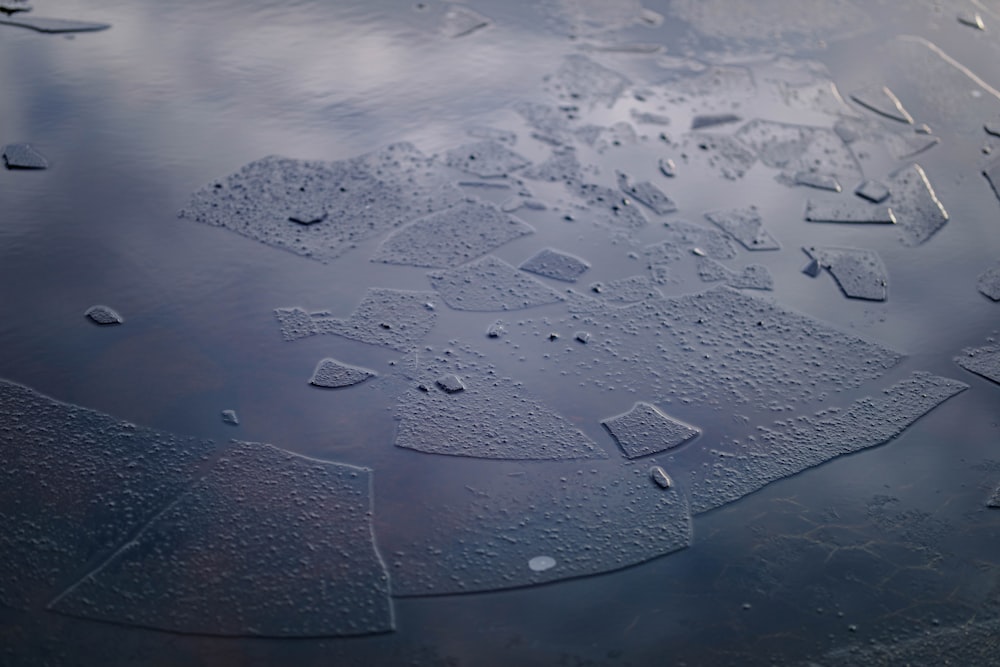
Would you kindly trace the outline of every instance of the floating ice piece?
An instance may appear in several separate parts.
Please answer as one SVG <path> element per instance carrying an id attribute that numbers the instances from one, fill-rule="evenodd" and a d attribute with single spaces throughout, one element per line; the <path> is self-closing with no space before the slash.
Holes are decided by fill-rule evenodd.
<path id="1" fill-rule="evenodd" d="M 552 249 L 547 248 L 540 251 L 521 265 L 521 270 L 537 274 L 542 276 L 567 282 L 574 282 L 585 272 L 590 268 L 590 264 L 584 260 L 573 255 Z"/>
<path id="2" fill-rule="evenodd" d="M 605 301 L 611 303 L 632 303 L 652 298 L 662 297 L 662 293 L 656 288 L 652 280 L 648 276 L 635 275 L 606 282 L 594 283 L 591 287 L 592 292 L 599 295 Z"/>
<path id="3" fill-rule="evenodd" d="M 833 276 L 844 295 L 850 298 L 878 301 L 885 301 L 887 297 L 887 272 L 879 256 L 875 251 L 861 249 L 825 247 L 825 248 L 810 247 L 804 249 L 808 256 L 815 260 Z"/>
<path id="4" fill-rule="evenodd" d="M 640 111 L 636 109 L 630 110 L 630 115 L 635 122 L 641 124 L 660 125 L 665 126 L 670 125 L 671 121 L 668 116 L 661 114 Z"/>
<path id="5" fill-rule="evenodd" d="M 989 268 L 979 276 L 977 282 L 977 287 L 980 292 L 994 301 L 1000 301 L 1000 265 Z"/>
<path id="6" fill-rule="evenodd" d="M 722 260 L 732 259 L 736 257 L 736 247 L 727 235 L 717 230 L 681 221 L 672 221 L 665 224 L 665 240 L 644 248 L 644 254 L 650 267 L 662 264 L 669 264 L 680 260 L 691 251 L 696 251 L 696 254 Z"/>
<path id="7" fill-rule="evenodd" d="M 627 176 L 621 172 L 617 172 L 618 187 L 626 194 L 648 207 L 659 215 L 665 215 L 677 211 L 677 206 L 670 198 L 654 185 L 647 181 L 631 184 Z"/>
<path id="8" fill-rule="evenodd" d="M 673 481 L 663 468 L 659 466 L 655 466 L 650 469 L 650 477 L 657 485 L 664 489 L 670 489 L 673 485 Z"/>
<path id="9" fill-rule="evenodd" d="M 15 18 L 8 17 L 0 19 L 0 25 L 8 25 L 22 27 L 45 33 L 67 33 L 100 31 L 110 28 L 111 24 L 51 18 L 19 16 Z"/>
<path id="10" fill-rule="evenodd" d="M 627 413 L 600 421 L 614 438 L 627 458 L 631 459 L 654 454 L 675 448 L 697 436 L 700 430 L 670 417 L 651 404 L 638 401 Z"/>
<path id="11" fill-rule="evenodd" d="M 543 572 L 556 566 L 556 560 L 548 556 L 537 556 L 532 558 L 528 561 L 528 565 L 531 570 L 535 572 Z"/>
<path id="12" fill-rule="evenodd" d="M 113 309 L 105 305 L 96 305 L 87 309 L 84 314 L 88 318 L 95 323 L 99 325 L 121 325 L 124 321 L 122 316 Z"/>
<path id="13" fill-rule="evenodd" d="M 341 388 L 356 385 L 378 374 L 368 369 L 347 364 L 332 358 L 324 358 L 317 365 L 312 376 L 309 381 L 311 385 L 323 388 Z"/>
<path id="14" fill-rule="evenodd" d="M 888 87 L 875 84 L 855 91 L 849 96 L 857 103 L 872 111 L 891 119 L 910 124 L 914 122 L 913 118 L 905 109 L 900 101 Z"/>
<path id="15" fill-rule="evenodd" d="M 627 122 L 618 122 L 608 127 L 596 125 L 587 125 L 575 131 L 575 135 L 583 142 L 593 147 L 599 153 L 603 153 L 609 149 L 624 146 L 630 146 L 636 144 L 638 140 L 638 135 L 632 125 Z"/>
<path id="16" fill-rule="evenodd" d="M 705 114 L 697 115 L 692 118 L 690 129 L 696 130 L 739 122 L 743 119 L 741 116 L 731 113 L 720 113 L 716 114 Z"/>
<path id="17" fill-rule="evenodd" d="M 506 334 L 506 328 L 502 320 L 498 320 L 487 328 L 487 336 L 490 338 L 499 338 Z"/>
<path id="18" fill-rule="evenodd" d="M 465 386 L 461 379 L 456 374 L 447 374 L 438 378 L 435 382 L 436 385 L 446 393 L 452 394 L 464 391 Z"/>
<path id="19" fill-rule="evenodd" d="M 872 180 L 866 180 L 858 185 L 854 192 L 858 196 L 871 202 L 877 204 L 884 202 L 891 194 L 889 188 L 880 182 Z"/>
<path id="20" fill-rule="evenodd" d="M 31 11 L 32 7 L 30 3 L 26 0 L 3 0 L 0 4 L 0 12 L 9 15 L 21 12 Z"/>
<path id="21" fill-rule="evenodd" d="M 803 171 L 795 173 L 793 179 L 796 184 L 839 193 L 842 189 L 840 184 L 835 177 L 815 172 Z"/>
<path id="22" fill-rule="evenodd" d="M 699 276 L 705 282 L 723 281 L 727 286 L 737 289 L 754 289 L 768 291 L 773 290 L 773 279 L 767 268 L 761 265 L 748 265 L 739 273 L 708 257 L 700 257 L 697 261 Z"/>
<path id="23" fill-rule="evenodd" d="M 740 128 L 735 135 L 737 139 L 753 149 L 764 165 L 792 174 L 799 172 L 808 173 L 819 173 L 845 181 L 857 180 L 863 175 L 854 155 L 839 135 L 835 131 L 825 128 L 792 124 L 760 119 L 754 119 Z"/>
<path id="24" fill-rule="evenodd" d="M 824 222 L 862 224 L 895 224 L 897 220 L 893 210 L 886 206 L 868 204 L 854 200 L 815 200 L 809 199 L 806 205 L 805 220 L 812 222 Z"/>
<path id="25" fill-rule="evenodd" d="M 965 383 L 917 371 L 907 379 L 897 383 L 877 395 L 858 400 L 843 410 L 831 409 L 813 416 L 802 416 L 779 422 L 760 430 L 760 434 L 720 447 L 719 455 L 707 467 L 693 466 L 687 480 L 691 495 L 692 510 L 698 514 L 737 500 L 781 478 L 788 477 L 837 457 L 882 444 L 896 437 L 918 419 L 945 401 L 968 388 Z"/>
<path id="26" fill-rule="evenodd" d="M 477 200 L 470 200 L 424 217 L 394 232 L 380 245 L 371 261 L 432 268 L 447 268 L 454 267 L 485 254 L 502 245 L 522 236 L 534 233 L 534 228 L 502 212 L 496 206 Z"/>
<path id="27" fill-rule="evenodd" d="M 528 165 L 530 161 L 495 140 L 487 140 L 465 145 L 449 150 L 444 157 L 447 165 L 484 178 L 502 177 Z"/>
<path id="28" fill-rule="evenodd" d="M 15 143 L 6 145 L 3 150 L 3 157 L 5 164 L 8 169 L 37 169 L 39 170 L 48 168 L 48 163 L 44 156 L 34 149 L 30 144 L 24 143 Z"/>
<path id="29" fill-rule="evenodd" d="M 427 358 L 422 351 L 420 372 L 425 387 L 450 375 L 460 376 L 464 390 L 457 393 L 411 390 L 401 397 L 396 409 L 396 417 L 400 420 L 395 442 L 397 446 L 429 453 L 480 458 L 541 460 L 560 459 L 606 458 L 607 454 L 569 422 L 529 396 L 514 380 L 497 376 L 492 369 L 478 361 L 478 355 L 470 351 L 451 350 L 449 354 Z"/>
<path id="30" fill-rule="evenodd" d="M 726 135 L 698 132 L 693 132 L 684 136 L 681 142 L 679 156 L 686 162 L 703 163 L 726 180 L 739 180 L 757 161 L 757 155 L 737 139 Z"/>
<path id="31" fill-rule="evenodd" d="M 558 302 L 563 299 L 559 293 L 494 256 L 487 256 L 457 268 L 428 274 L 431 284 L 441 295 L 446 304 L 455 310 L 472 311 L 502 311 L 529 308 Z"/>
<path id="32" fill-rule="evenodd" d="M 436 313 L 426 305 L 433 300 L 435 293 L 397 290 L 384 288 L 369 288 L 357 309 L 346 320 L 322 315 L 310 315 L 317 333 L 337 335 L 369 344 L 383 346 L 402 351 L 409 351 L 421 342 L 436 322 Z M 286 341 L 295 333 L 284 328 L 285 320 L 279 315 Z M 292 323 L 294 329 L 299 330 L 299 317 L 298 313 Z"/>
<path id="33" fill-rule="evenodd" d="M 587 183 L 579 183 L 570 185 L 570 190 L 584 200 L 585 204 L 599 212 L 598 220 L 612 226 L 636 229 L 646 226 L 649 222 L 637 205 L 628 197 L 623 195 L 617 190 L 600 185 Z"/>
<path id="34" fill-rule="evenodd" d="M 263 444 L 237 443 L 196 483 L 103 565 L 64 593 L 49 608 L 65 614 L 177 632 L 230 636 L 306 637 L 363 635 L 391 631 L 394 626 L 388 577 L 375 546 L 372 525 L 371 470 L 310 459 Z"/>
<path id="35" fill-rule="evenodd" d="M 662 174 L 668 178 L 672 178 L 676 176 L 676 165 L 672 159 L 661 158 L 658 163 L 659 169 Z"/>
<path id="36" fill-rule="evenodd" d="M 573 142 L 573 133 L 570 129 L 568 113 L 556 107 L 539 103 L 522 101 L 513 105 L 513 110 L 523 117 L 526 123 L 534 129 L 533 137 L 551 145 L 569 147 Z"/>
<path id="37" fill-rule="evenodd" d="M 958 22 L 962 24 L 976 29 L 981 31 L 985 31 L 985 25 L 981 16 L 979 13 L 962 13 L 957 16 Z"/>
<path id="38" fill-rule="evenodd" d="M 226 409 L 221 412 L 221 416 L 224 423 L 235 426 L 239 424 L 239 420 L 237 414 L 234 410 L 230 409 Z"/>
<path id="39" fill-rule="evenodd" d="M 562 64 L 551 79 L 557 92 L 572 100 L 586 101 L 592 104 L 602 104 L 610 108 L 630 83 L 629 79 L 620 73 L 598 64 L 586 56 L 575 54 L 565 57 Z"/>
<path id="40" fill-rule="evenodd" d="M 445 36 L 452 38 L 461 38 L 491 25 L 491 20 L 478 12 L 464 5 L 451 4 L 444 13 L 442 24 L 442 31 Z"/>
<path id="41" fill-rule="evenodd" d="M 272 156 L 250 163 L 222 181 L 209 185 L 194 193 L 180 216 L 202 223 L 222 227 L 262 243 L 322 262 L 329 262 L 355 247 L 359 242 L 376 237 L 419 217 L 461 201 L 463 194 L 446 180 L 438 167 L 409 143 L 391 145 L 371 154 L 335 162 L 305 161 Z M 297 223 L 288 218 L 303 216 Z"/>
<path id="42" fill-rule="evenodd" d="M 990 135 L 996 137 L 1000 137 L 1000 122 L 987 122 L 984 126 L 984 130 Z"/>
<path id="43" fill-rule="evenodd" d="M 525 178 L 535 180 L 553 182 L 561 181 L 567 183 L 577 183 L 582 177 L 582 168 L 576 156 L 576 150 L 567 147 L 555 150 L 550 158 L 540 163 L 527 167 L 520 174 Z"/>
<path id="44" fill-rule="evenodd" d="M 713 211 L 705 214 L 706 218 L 750 251 L 776 250 L 780 249 L 780 245 L 763 226 L 763 222 L 755 206 L 741 208 Z"/>
<path id="45" fill-rule="evenodd" d="M 968 348 L 960 355 L 955 357 L 955 361 L 964 369 L 1000 384 L 1000 346 L 992 345 L 975 348 Z"/>
<path id="46" fill-rule="evenodd" d="M 903 234 L 903 242 L 909 245 L 918 245 L 927 241 L 947 223 L 949 216 L 933 189 L 923 169 L 918 164 L 912 164 L 901 169 L 890 176 L 888 184 L 891 194 L 889 202 L 897 223 Z"/>
<path id="47" fill-rule="evenodd" d="M 940 143 L 940 138 L 920 133 L 909 134 L 891 133 L 884 133 L 881 138 L 895 160 L 904 160 L 913 157 L 926 151 Z"/>
<path id="48" fill-rule="evenodd" d="M 173 500 L 199 475 L 199 468 L 215 447 L 210 441 L 179 437 L 137 426 L 94 411 L 56 401 L 23 386 L 0 380 L 0 459 L 0 503 L 3 527 L 0 538 L 0 603 L 24 609 L 52 596 L 120 547 Z"/>
<path id="49" fill-rule="evenodd" d="M 393 595 L 406 596 L 499 590 L 609 572 L 639 563 L 688 547 L 693 537 L 685 493 L 666 492 L 650 480 L 647 466 L 620 464 L 619 472 L 611 479 L 595 470 L 553 464 L 525 467 L 523 475 L 478 475 L 450 486 L 436 478 L 422 503 L 430 515 L 449 518 L 432 522 L 429 530 L 416 538 L 407 530 L 392 531 L 386 551 L 393 554 Z M 541 554 L 550 554 L 555 566 L 542 569 L 549 561 L 535 561 L 537 570 L 529 564 Z M 413 521 L 404 510 L 396 519 L 402 523 Z"/>
<path id="50" fill-rule="evenodd" d="M 297 308 L 279 308 L 275 310 L 275 314 L 278 320 L 284 340 L 291 341 L 318 334 L 319 330 L 311 315 L 303 309 Z"/>

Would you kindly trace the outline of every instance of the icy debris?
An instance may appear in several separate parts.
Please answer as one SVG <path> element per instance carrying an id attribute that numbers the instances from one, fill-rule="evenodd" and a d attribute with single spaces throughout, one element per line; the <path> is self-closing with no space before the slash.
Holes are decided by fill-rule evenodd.
<path id="1" fill-rule="evenodd" d="M 546 277 L 567 282 L 574 282 L 585 272 L 590 268 L 590 264 L 584 260 L 571 254 L 549 248 L 540 251 L 521 265 L 519 269 Z"/>
<path id="2" fill-rule="evenodd" d="M 224 423 L 235 426 L 239 424 L 239 420 L 236 411 L 231 409 L 226 409 L 221 412 L 221 417 Z"/>
<path id="3" fill-rule="evenodd" d="M 627 458 L 631 459 L 658 453 L 675 448 L 697 436 L 700 432 L 696 428 L 670 417 L 651 404 L 638 401 L 627 413 L 600 421 L 613 437 Z"/>
<path id="4" fill-rule="evenodd" d="M 332 358 L 323 358 L 317 365 L 308 383 L 314 386 L 324 388 L 341 388 L 356 385 L 378 374 L 368 369 L 347 364 Z"/>
<path id="5" fill-rule="evenodd" d="M 450 38 L 458 38 L 466 36 L 491 25 L 491 20 L 485 16 L 466 6 L 457 4 L 451 4 L 443 15 L 442 28 L 443 34 Z"/>
<path id="6" fill-rule="evenodd" d="M 111 24 L 62 19 L 24 16 L 10 17 L 0 18 L 0 25 L 8 25 L 28 28 L 42 33 L 68 33 L 101 31 L 110 28 Z"/>
<path id="7" fill-rule="evenodd" d="M 894 224 L 898 221 L 893 210 L 887 206 L 882 206 L 864 203 L 856 200 L 815 200 L 809 199 L 806 205 L 805 220 L 812 222 L 822 222 L 864 224 Z"/>
<path id="8" fill-rule="evenodd" d="M 985 31 L 985 25 L 981 16 L 979 13 L 974 12 L 972 13 L 962 13 L 957 16 L 958 22 L 962 24 L 976 29 L 981 31 Z"/>
<path id="9" fill-rule="evenodd" d="M 980 292 L 994 301 L 1000 301 L 1000 264 L 985 270 L 978 278 L 977 283 L 977 287 Z"/>
<path id="10" fill-rule="evenodd" d="M 668 178 L 672 178 L 676 176 L 676 165 L 672 159 L 661 158 L 658 163 L 658 166 L 661 173 Z"/>
<path id="11" fill-rule="evenodd" d="M 620 189 L 625 193 L 660 215 L 665 215 L 677 211 L 677 206 L 670 198 L 654 185 L 647 181 L 631 184 L 627 175 L 621 172 L 617 172 L 617 181 Z"/>
<path id="12" fill-rule="evenodd" d="M 854 192 L 858 196 L 871 202 L 877 204 L 884 202 L 890 195 L 889 188 L 880 182 L 872 180 L 866 180 L 858 185 Z"/>
<path id="13" fill-rule="evenodd" d="M 888 118 L 909 124 L 913 123 L 914 119 L 905 109 L 900 101 L 888 87 L 875 84 L 855 91 L 849 96 L 857 103 L 870 110 Z"/>
<path id="14" fill-rule="evenodd" d="M 920 245 L 928 240 L 945 225 L 949 218 L 947 211 L 939 200 L 924 171 L 918 164 L 911 164 L 892 174 L 887 185 L 892 193 L 888 202 L 894 214 L 897 224 L 902 232 L 904 243 L 911 245 Z"/>
<path id="15" fill-rule="evenodd" d="M 533 398 L 514 380 L 502 377 L 480 359 L 482 355 L 470 351 L 450 350 L 448 354 L 421 355 L 417 379 L 428 385 L 450 375 L 460 376 L 464 390 L 458 393 L 430 392 L 409 389 L 400 399 L 396 408 L 396 416 L 399 421 L 395 445 L 428 453 L 480 458 L 541 460 L 558 459 L 607 458 L 606 454 L 572 424 Z"/>
<path id="16" fill-rule="evenodd" d="M 827 247 L 823 248 L 812 247 L 804 249 L 808 256 L 830 272 L 845 296 L 852 298 L 884 302 L 887 298 L 887 275 L 885 267 L 877 253 L 871 250 Z"/>
<path id="17" fill-rule="evenodd" d="M 76 584 L 50 606 L 56 611 L 71 615 L 175 632 L 230 636 L 303 637 L 363 635 L 391 631 L 394 626 L 388 576 L 375 545 L 372 525 L 371 470 L 315 460 L 262 444 L 236 443 L 221 456 L 208 472 L 161 512 L 105 564 Z"/>
<path id="18" fill-rule="evenodd" d="M 496 257 L 487 256 L 456 268 L 428 274 L 431 283 L 448 306 L 456 310 L 473 311 L 502 311 L 529 308 L 558 302 L 563 299 L 559 293 Z"/>
<path id="19" fill-rule="evenodd" d="M 121 315 L 107 305 L 96 305 L 87 309 L 84 314 L 88 318 L 95 323 L 99 325 L 120 325 L 124 321 Z"/>
<path id="20" fill-rule="evenodd" d="M 763 222 L 756 206 L 708 212 L 704 215 L 707 219 L 750 251 L 767 250 L 780 250 L 780 245 L 763 226 Z"/>
<path id="21" fill-rule="evenodd" d="M 919 418 L 945 401 L 968 388 L 965 383 L 917 371 L 907 378 L 873 396 L 857 400 L 845 409 L 829 409 L 812 416 L 801 416 L 777 422 L 744 440 L 721 444 L 714 461 L 709 466 L 693 465 L 685 486 L 690 489 L 693 512 L 700 513 L 737 500 L 781 478 L 787 477 L 837 457 L 880 445 L 898 436 Z"/>
<path id="22" fill-rule="evenodd" d="M 449 150 L 445 155 L 445 161 L 447 165 L 484 178 L 491 178 L 505 176 L 530 164 L 527 159 L 508 148 L 497 140 L 484 140 L 484 141 L 468 144 Z"/>
<path id="23" fill-rule="evenodd" d="M 426 216 L 394 232 L 380 245 L 371 261 L 431 268 L 447 268 L 454 267 L 485 254 L 500 246 L 520 237 L 535 232 L 531 226 L 506 214 L 493 205 L 477 200 L 468 200 L 462 203 Z"/>
<path id="24" fill-rule="evenodd" d="M 193 194 L 181 217 L 224 228 L 270 246 L 323 262 L 331 261 L 368 239 L 375 238 L 416 218 L 452 205 L 462 200 L 462 192 L 443 177 L 442 170 L 409 143 L 392 144 L 376 152 L 337 162 L 305 161 L 272 156 L 252 162 L 221 181 L 210 184 Z"/>
<path id="25" fill-rule="evenodd" d="M 988 345 L 977 348 L 966 348 L 955 360 L 962 368 L 1000 384 L 1000 346 L 994 345 Z"/>
<path id="26" fill-rule="evenodd" d="M 461 379 L 457 375 L 451 374 L 447 374 L 438 378 L 435 383 L 440 389 L 447 393 L 452 394 L 464 391 L 465 386 Z"/>
<path id="27" fill-rule="evenodd" d="M 668 489 L 672 487 L 673 481 L 663 468 L 659 466 L 655 466 L 650 469 L 650 477 L 658 486 L 664 489 Z"/>
<path id="28" fill-rule="evenodd" d="M 39 170 L 48 168 L 48 162 L 43 155 L 42 155 L 29 144 L 25 143 L 15 143 L 4 146 L 3 153 L 3 157 L 5 164 L 8 169 L 37 169 Z"/>

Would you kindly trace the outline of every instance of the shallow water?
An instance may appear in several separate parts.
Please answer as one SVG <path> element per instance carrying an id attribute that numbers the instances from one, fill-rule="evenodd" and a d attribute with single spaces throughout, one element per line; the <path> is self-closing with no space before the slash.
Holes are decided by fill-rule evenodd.
<path id="1" fill-rule="evenodd" d="M 8 312 L 0 330 L 0 376 L 54 398 L 167 434 L 213 440 L 219 457 L 233 438 L 372 471 L 372 535 L 397 593 L 370 629 L 384 630 L 390 612 L 395 631 L 374 636 L 308 639 L 220 638 L 218 629 L 158 621 L 155 606 L 128 626 L 121 607 L 69 616 L 44 609 L 73 579 L 102 563 L 81 562 L 49 588 L 0 609 L 6 664 L 420 664 L 424 665 L 873 664 L 876 658 L 851 648 L 876 644 L 884 662 L 937 650 L 914 639 L 998 618 L 998 511 L 985 506 L 1000 481 L 1000 386 L 954 363 L 964 349 L 995 345 L 998 305 L 977 290 L 977 280 L 1000 259 L 997 199 L 982 171 L 1000 144 L 982 128 L 1000 117 L 995 6 L 832 0 L 653 4 L 553 0 L 530 7 L 483 1 L 466 5 L 492 21 L 465 34 L 445 3 L 206 3 L 171 6 L 104 1 L 35 4 L 30 15 L 112 24 L 105 31 L 56 36 L 3 24 L 0 145 L 28 143 L 48 161 L 47 170 L 0 170 L 0 291 Z M 342 162 L 404 140 L 428 157 L 433 181 L 502 183 L 506 188 L 459 185 L 464 195 L 478 197 L 519 232 L 492 238 L 439 232 L 462 223 L 444 203 L 431 239 L 436 255 L 397 231 L 413 219 L 392 219 L 323 263 L 184 216 L 193 193 L 266 156 Z M 888 442 L 811 468 L 693 518 L 684 534 L 692 478 L 761 428 L 881 394 L 921 370 L 969 385 Z M 736 326 L 745 307 L 698 311 L 713 323 L 702 333 L 675 299 L 714 288 L 698 272 L 711 260 L 737 274 L 757 264 L 773 278 L 772 292 L 743 291 L 771 307 L 764 333 Z M 644 401 L 700 433 L 674 450 L 628 462 L 601 421 L 624 413 Z M 863 249 L 877 253 L 888 276 L 885 302 L 847 299 L 830 275 L 803 275 L 809 247 Z M 853 193 L 864 178 L 884 182 L 893 193 L 884 203 L 909 224 L 807 223 L 807 201 L 873 206 Z M 596 457 L 464 456 L 483 434 L 504 441 L 489 452 L 511 452 L 528 424 L 575 436 Z M 426 292 L 428 330 L 398 328 L 415 320 L 359 306 L 370 288 Z M 704 214 L 752 207 L 780 248 L 751 252 Z M 545 247 L 571 254 L 590 266 L 573 282 L 517 269 Z M 280 634 L 225 619 L 224 635 L 353 635 L 342 620 L 317 630 L 289 613 Z M 357 385 L 328 389 L 309 386 L 318 363 L 325 358 L 376 374 Z M 888 86 L 915 123 L 909 126 L 849 100 L 872 86 Z M 893 171 L 919 163 L 949 217 L 943 225 L 926 197 L 905 194 Z M 274 309 L 301 307 L 329 334 L 285 341 Z M 490 138 L 532 163 L 480 151 L 476 169 L 454 150 Z M 808 170 L 839 180 L 841 194 L 794 184 Z M 97 327 L 83 313 L 101 303 L 122 315 L 120 326 Z M 672 206 L 650 206 L 637 187 L 646 181 L 662 191 Z M 895 157 L 924 141 L 921 122 L 941 141 L 906 160 Z M 504 552 L 518 520 L 529 522 L 528 541 Z M 283 220 L 298 234 L 351 213 L 335 209 L 313 226 Z M 31 550 L 7 541 L 5 561 L 29 562 Z M 207 497 L 195 486 L 162 521 Z M 151 579 L 182 599 L 193 582 L 158 579 Z M 662 490 L 648 475 L 660 465 L 676 484 Z M 464 385 L 446 394 L 434 382 L 452 372 Z M 962 12 L 981 14 L 986 32 L 957 21 Z M 669 334 L 651 337 L 659 317 L 675 318 Z M 253 596 L 250 587 L 225 591 L 238 606 Z M 838 118 L 857 130 L 849 144 L 835 131 Z M 205 516 L 169 524 L 204 531 Z M 383 262 L 386 240 L 407 262 Z M 670 533 L 641 541 L 658 519 Z M 563 489 L 579 472 L 598 481 Z M 537 204 L 508 211 L 511 196 Z M 784 309 L 812 318 L 792 326 Z M 675 177 L 659 171 L 665 158 L 676 163 Z M 406 561 L 414 548 L 440 549 Z M 737 121 L 689 129 L 730 115 Z M 486 335 L 499 318 L 506 333 Z M 237 427 L 219 416 L 235 409 Z"/>

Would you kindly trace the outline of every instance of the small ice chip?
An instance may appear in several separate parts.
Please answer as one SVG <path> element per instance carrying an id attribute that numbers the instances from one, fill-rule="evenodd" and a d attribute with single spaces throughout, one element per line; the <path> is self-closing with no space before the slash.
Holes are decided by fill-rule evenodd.
<path id="1" fill-rule="evenodd" d="M 437 379 L 436 384 L 444 391 L 450 394 L 461 392 L 465 389 L 465 386 L 461 379 L 456 375 L 452 374 L 447 374 Z"/>
<path id="2" fill-rule="evenodd" d="M 239 420 L 237 414 L 234 410 L 230 409 L 226 409 L 221 412 L 222 419 L 224 423 L 232 425 L 239 425 Z"/>
<path id="3" fill-rule="evenodd" d="M 95 305 L 84 312 L 85 316 L 98 325 L 117 325 L 122 324 L 124 320 L 116 311 L 109 307 L 104 305 Z"/>
<path id="4" fill-rule="evenodd" d="M 661 466 L 655 466 L 650 469 L 650 477 L 657 485 L 664 489 L 668 489 L 672 487 L 673 481 Z"/>
<path id="5" fill-rule="evenodd" d="M 537 556 L 529 560 L 528 565 L 531 570 L 535 572 L 542 572 L 551 569 L 556 565 L 556 561 L 552 557 L 546 556 Z"/>

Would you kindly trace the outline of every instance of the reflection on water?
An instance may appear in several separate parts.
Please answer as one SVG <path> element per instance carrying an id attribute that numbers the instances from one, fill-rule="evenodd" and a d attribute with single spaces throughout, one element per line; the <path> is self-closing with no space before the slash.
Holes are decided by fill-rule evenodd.
<path id="1" fill-rule="evenodd" d="M 675 2 L 662 5 L 556 0 L 528 7 L 489 3 L 213 3 L 149 6 L 112 1 L 36 7 L 30 14 L 112 23 L 110 30 L 62 37 L 3 25 L 0 145 L 34 147 L 49 169 L 0 171 L 5 317 L 1 377 L 142 426 L 222 443 L 234 437 L 373 471 L 371 530 L 338 514 L 334 528 L 372 534 L 389 573 L 395 611 L 357 598 L 305 602 L 332 630 L 266 631 L 272 608 L 200 629 L 191 569 L 213 573 L 227 551 L 202 540 L 229 512 L 233 539 L 249 539 L 226 574 L 253 580 L 262 574 L 245 561 L 259 548 L 307 583 L 316 572 L 287 546 L 324 523 L 269 485 L 302 461 L 203 463 L 185 496 L 141 533 L 110 505 L 100 510 L 124 526 L 102 548 L 135 540 L 106 565 L 79 558 L 0 612 L 7 663 L 104 663 L 570 664 L 765 664 L 809 659 L 834 665 L 920 658 L 933 648 L 914 638 L 929 630 L 944 643 L 973 618 L 978 637 L 997 615 L 996 514 L 985 508 L 999 478 L 990 448 L 997 436 L 991 272 L 1000 254 L 989 156 L 1000 144 L 982 128 L 1000 118 L 989 8 L 978 13 L 987 31 L 926 3 Z M 172 635 L 45 612 L 51 597 L 91 571 L 91 578 L 54 607 L 78 616 L 206 634 L 348 634 L 397 628 L 373 638 L 286 642 Z M 297 539 L 253 532 L 283 512 L 304 518 Z M 30 456 L 9 473 L 15 486 L 47 480 Z M 172 601 L 129 611 L 130 586 Z M 541 584 L 552 585 L 458 597 L 400 598 Z M 648 446 L 666 428 L 683 431 L 673 450 Z M 803 248 L 834 280 L 809 280 Z M 840 647 L 898 641 L 902 645 L 865 652 Z M 631 416 L 621 434 L 601 427 L 615 416 Z M 18 563 L 36 548 L 5 541 Z M 239 413 L 238 426 L 219 419 L 222 408 Z M 231 611 L 253 597 L 249 587 L 234 597 Z M 368 590 L 387 594 L 373 569 Z M 733 290 L 770 289 L 754 300 Z M 233 497 L 271 500 L 239 507 Z"/>

